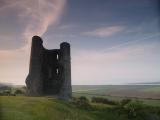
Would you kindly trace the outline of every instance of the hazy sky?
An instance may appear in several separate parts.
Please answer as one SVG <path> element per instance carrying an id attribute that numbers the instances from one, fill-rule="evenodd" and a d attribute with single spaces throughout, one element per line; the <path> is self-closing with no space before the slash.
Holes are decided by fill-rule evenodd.
<path id="1" fill-rule="evenodd" d="M 160 81 L 160 15 L 159 10 L 160 12 L 159 0 L 0 0 L 0 82 L 16 84 L 25 84 L 25 80 L 29 69 L 30 45 L 31 39 L 33 35 L 40 35 L 44 41 L 44 46 L 49 49 L 59 48 L 59 44 L 64 41 L 70 42 L 72 55 L 71 57 L 72 65 L 72 84 L 120 84 L 127 83 L 150 82 L 155 82 Z"/>

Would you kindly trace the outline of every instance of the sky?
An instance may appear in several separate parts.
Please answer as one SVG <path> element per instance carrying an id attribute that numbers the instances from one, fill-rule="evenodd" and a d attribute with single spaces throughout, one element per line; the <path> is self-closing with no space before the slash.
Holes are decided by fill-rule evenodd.
<path id="1" fill-rule="evenodd" d="M 48 49 L 58 49 L 61 42 L 69 42 L 71 45 L 71 59 L 72 81 L 72 85 L 92 85 L 125 84 L 132 83 L 155 82 L 160 82 L 160 26 L 160 4 L 159 0 L 0 0 L 0 83 L 9 83 L 17 85 L 24 85 L 29 69 L 30 48 L 32 36 L 37 35 L 42 36 L 44 47 Z"/>

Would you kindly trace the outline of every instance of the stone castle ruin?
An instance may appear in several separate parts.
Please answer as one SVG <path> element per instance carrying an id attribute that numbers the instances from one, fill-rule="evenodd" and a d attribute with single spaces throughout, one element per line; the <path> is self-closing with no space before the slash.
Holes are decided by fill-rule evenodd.
<path id="1" fill-rule="evenodd" d="M 61 43 L 60 45 L 60 49 L 53 49 L 49 50 L 44 48 L 42 44 L 43 42 L 41 38 L 37 36 L 34 36 L 32 39 L 31 53 L 30 60 L 29 73 L 26 79 L 27 90 L 27 94 L 30 96 L 56 96 L 63 99 L 67 99 L 66 100 L 71 98 L 72 91 L 71 84 L 71 71 L 70 44 L 66 42 Z"/>

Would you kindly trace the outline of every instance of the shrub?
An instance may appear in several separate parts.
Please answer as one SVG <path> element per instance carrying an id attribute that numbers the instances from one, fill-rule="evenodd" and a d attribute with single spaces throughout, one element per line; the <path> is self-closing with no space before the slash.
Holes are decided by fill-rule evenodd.
<path id="1" fill-rule="evenodd" d="M 117 105 L 118 103 L 117 102 L 112 100 L 108 100 L 107 98 L 99 97 L 92 97 L 92 100 L 90 100 L 94 103 L 100 103 L 112 105 Z"/>
<path id="2" fill-rule="evenodd" d="M 123 107 L 124 106 L 133 100 L 129 99 L 124 99 L 123 100 L 122 99 L 120 103 Z"/>
<path id="3" fill-rule="evenodd" d="M 1 92 L 1 95 L 6 95 L 10 96 L 11 94 L 11 90 L 5 90 Z"/>
<path id="4" fill-rule="evenodd" d="M 86 97 L 82 96 L 78 98 L 73 98 L 73 103 L 78 107 L 83 109 L 90 110 L 91 108 L 91 104 L 90 106 L 89 101 Z"/>
<path id="5" fill-rule="evenodd" d="M 143 104 L 142 101 L 139 101 L 135 100 L 137 101 L 132 101 L 127 104 L 124 109 L 126 110 L 128 117 L 129 118 L 142 117 L 142 118 L 146 116 L 146 112 Z"/>
<path id="6" fill-rule="evenodd" d="M 24 94 L 24 92 L 22 90 L 18 89 L 13 93 L 16 94 Z"/>

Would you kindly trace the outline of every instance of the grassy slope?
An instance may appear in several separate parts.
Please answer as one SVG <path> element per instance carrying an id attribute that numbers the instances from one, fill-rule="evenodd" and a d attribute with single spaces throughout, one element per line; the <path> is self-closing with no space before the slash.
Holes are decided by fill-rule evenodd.
<path id="1" fill-rule="evenodd" d="M 39 97 L 1 97 L 1 105 L 2 109 L 1 111 L 2 116 L 2 120 L 68 120 L 66 119 L 71 120 L 73 119 L 78 120 L 84 119 L 85 120 L 91 120 L 91 117 L 86 114 L 85 112 L 81 111 L 66 103 L 62 101 L 54 99 L 51 99 Z M 77 119 L 78 118 L 80 119 Z"/>
<path id="2" fill-rule="evenodd" d="M 40 97 L 29 97 L 3 96 L 4 97 L 0 97 L 1 116 L 1 120 L 107 120 L 124 120 L 126 119 L 124 116 L 120 117 L 115 113 L 102 110 L 96 111 L 90 111 L 79 109 L 74 106 L 70 103 L 65 102 L 60 100 L 46 98 Z M 102 109 L 103 107 L 104 106 L 99 107 Z"/>

